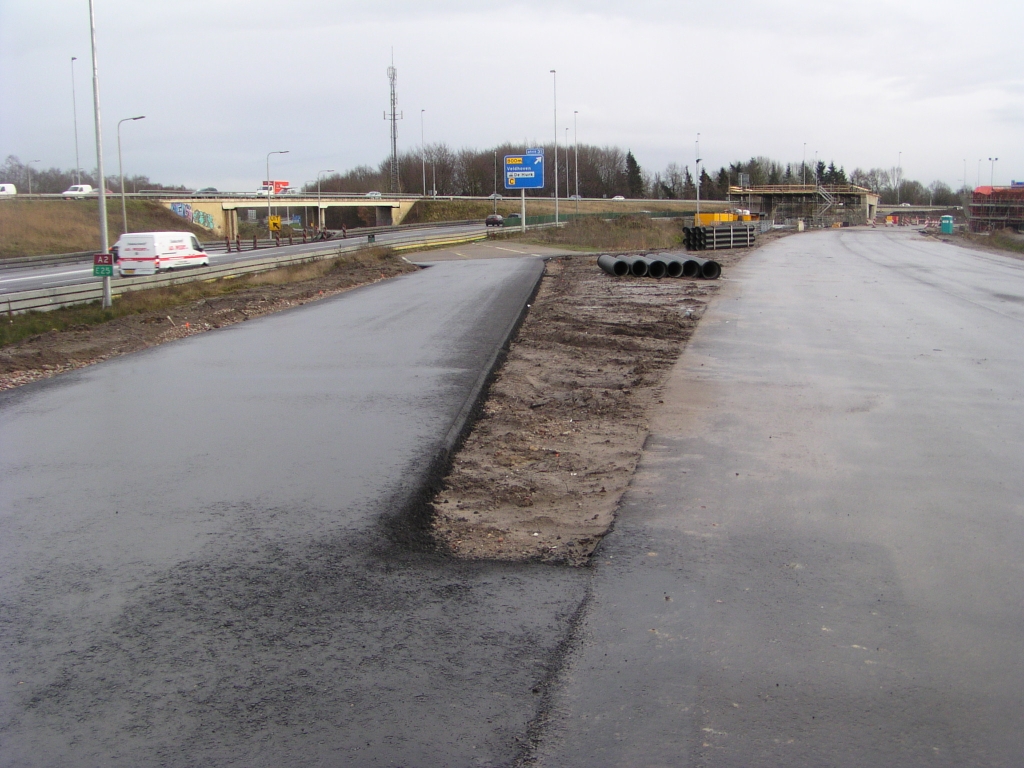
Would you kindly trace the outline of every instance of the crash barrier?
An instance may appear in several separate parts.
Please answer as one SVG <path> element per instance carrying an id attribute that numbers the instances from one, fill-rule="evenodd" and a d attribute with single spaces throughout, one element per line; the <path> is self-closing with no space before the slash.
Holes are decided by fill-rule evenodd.
<path id="1" fill-rule="evenodd" d="M 199 280 L 206 281 L 236 277 L 290 266 L 353 254 L 366 247 L 365 243 L 350 241 L 334 242 L 316 250 L 254 259 L 207 267 L 197 267 L 174 271 L 161 272 L 153 275 L 119 278 L 112 279 L 111 290 L 114 298 L 130 291 L 172 286 Z M 11 314 L 32 311 L 46 311 L 72 305 L 101 300 L 103 293 L 101 280 L 96 280 L 62 287 L 6 293 L 0 296 L 0 312 Z M 487 239 L 485 231 L 463 235 L 441 234 L 429 236 L 412 233 L 388 241 L 385 246 L 399 252 L 427 246 L 439 246 L 472 242 Z"/>
<path id="2" fill-rule="evenodd" d="M 684 245 L 688 251 L 699 250 L 717 250 L 747 247 L 752 247 L 755 243 L 757 226 L 753 225 L 701 227 L 684 227 Z"/>
<path id="3" fill-rule="evenodd" d="M 598 265 L 604 271 L 616 277 L 631 275 L 637 277 L 649 277 L 660 279 L 665 277 L 676 278 L 691 278 L 718 279 L 721 275 L 721 265 L 716 261 L 668 252 L 667 253 L 630 256 L 614 256 L 604 253 L 598 257 Z"/>

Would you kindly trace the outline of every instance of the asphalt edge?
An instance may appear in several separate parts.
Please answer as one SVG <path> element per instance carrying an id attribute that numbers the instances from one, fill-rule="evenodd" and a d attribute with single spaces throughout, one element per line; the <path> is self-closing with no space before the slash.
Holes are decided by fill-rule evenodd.
<path id="1" fill-rule="evenodd" d="M 409 550 L 427 553 L 447 555 L 447 549 L 433 536 L 432 525 L 434 515 L 431 503 L 440 490 L 458 452 L 476 423 L 489 396 L 490 387 L 502 366 L 547 274 L 547 264 L 551 257 L 540 257 L 544 264 L 538 272 L 533 285 L 523 304 L 471 388 L 468 396 L 439 445 L 436 453 L 422 474 L 419 482 L 411 488 L 402 489 L 386 507 L 395 510 L 383 517 L 382 524 L 388 541 Z"/>

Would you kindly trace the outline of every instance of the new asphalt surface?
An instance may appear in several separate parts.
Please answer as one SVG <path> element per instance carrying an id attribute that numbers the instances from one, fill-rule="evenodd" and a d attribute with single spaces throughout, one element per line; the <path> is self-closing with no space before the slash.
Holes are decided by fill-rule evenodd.
<path id="1" fill-rule="evenodd" d="M 542 274 L 540 259 L 444 264 L 289 311 L 214 331 L 0 394 L 0 766 L 76 766 L 503 765 L 525 752 L 542 692 L 584 593 L 586 573 L 540 567 L 453 563 L 421 550 L 421 492 L 465 420 L 496 354 L 514 327 Z"/>
<path id="2" fill-rule="evenodd" d="M 641 464 L 615 525 L 597 554 L 592 596 L 572 655 L 554 687 L 551 716 L 536 758 L 541 766 L 1018 766 L 1024 764 L 1024 349 L 1024 261 L 957 248 L 902 230 L 823 231 L 776 241 L 746 259 L 704 320 L 672 375 Z"/>
<path id="3" fill-rule="evenodd" d="M 536 284 L 541 266 L 536 258 L 453 262 L 273 316 L 225 328 L 0 395 L 0 765 L 357 766 L 1016 766 L 1024 753 L 1024 473 L 1024 346 L 1024 262 L 931 241 L 904 230 L 811 232 L 770 243 L 731 272 L 666 387 L 641 464 L 615 525 L 588 569 L 450 562 L 423 547 L 421 492 L 472 403 L 478 386 Z"/>

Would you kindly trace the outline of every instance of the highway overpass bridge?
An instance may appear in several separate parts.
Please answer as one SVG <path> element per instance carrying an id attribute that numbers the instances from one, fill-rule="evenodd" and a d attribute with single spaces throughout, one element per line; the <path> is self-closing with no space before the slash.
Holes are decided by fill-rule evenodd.
<path id="1" fill-rule="evenodd" d="M 198 197 L 186 196 L 157 198 L 160 203 L 184 219 L 209 229 L 215 236 L 234 238 L 238 235 L 239 219 L 255 221 L 265 219 L 269 207 L 275 215 L 281 215 L 283 222 L 298 214 L 308 226 L 315 226 L 319 220 L 318 210 L 343 209 L 372 209 L 374 220 L 362 222 L 371 226 L 387 226 L 400 224 L 419 198 L 399 197 L 329 197 L 310 195 L 285 194 L 268 197 L 219 195 Z"/>

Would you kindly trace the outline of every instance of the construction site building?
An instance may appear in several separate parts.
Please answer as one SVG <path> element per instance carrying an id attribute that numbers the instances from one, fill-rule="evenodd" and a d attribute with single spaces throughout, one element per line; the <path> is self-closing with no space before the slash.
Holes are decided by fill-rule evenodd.
<path id="1" fill-rule="evenodd" d="M 830 227 L 836 225 L 862 225 L 870 222 L 875 218 L 880 196 L 865 188 L 850 184 L 800 185 L 729 186 L 729 200 L 741 202 L 744 208 L 759 214 L 761 219 L 777 224 L 792 224 L 800 220 L 811 226 Z"/>
<path id="2" fill-rule="evenodd" d="M 1011 228 L 1024 233 L 1024 186 L 1015 184 L 1009 187 L 982 186 L 974 190 L 969 210 L 969 227 L 972 232 L 989 232 L 1000 229 Z"/>

